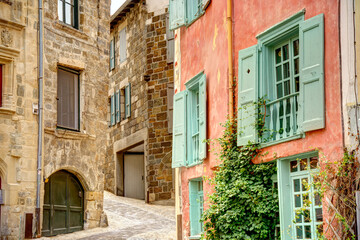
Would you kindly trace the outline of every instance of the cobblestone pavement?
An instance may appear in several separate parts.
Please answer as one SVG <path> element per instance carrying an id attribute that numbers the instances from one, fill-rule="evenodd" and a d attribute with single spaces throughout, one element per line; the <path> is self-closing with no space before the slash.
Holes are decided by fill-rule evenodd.
<path id="1" fill-rule="evenodd" d="M 109 226 L 105 228 L 97 228 L 64 235 L 61 235 L 49 238 L 41 238 L 48 240 L 60 239 L 63 240 L 72 240 L 76 239 L 81 240 L 105 240 L 112 239 L 121 240 L 125 239 L 130 240 L 175 240 L 176 236 L 175 227 L 176 229 L 175 216 L 175 211 L 173 206 L 152 205 L 143 203 L 143 201 L 116 196 L 105 191 L 104 200 L 104 210 L 108 218 Z"/>

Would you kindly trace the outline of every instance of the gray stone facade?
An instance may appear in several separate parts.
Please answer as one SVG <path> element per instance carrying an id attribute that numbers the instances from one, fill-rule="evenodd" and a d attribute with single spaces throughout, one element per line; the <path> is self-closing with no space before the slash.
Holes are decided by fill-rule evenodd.
<path id="1" fill-rule="evenodd" d="M 173 187 L 171 163 L 171 156 L 172 134 L 168 129 L 169 115 L 168 100 L 168 86 L 173 87 L 173 62 L 168 60 L 167 53 L 168 42 L 166 38 L 166 32 L 167 2 L 149 1 L 133 1 L 124 11 L 119 11 L 112 16 L 110 39 L 115 39 L 115 68 L 109 73 L 110 79 L 109 97 L 128 84 L 131 83 L 131 116 L 127 118 L 122 118 L 120 122 L 109 128 L 108 147 L 105 168 L 105 189 L 120 195 L 124 195 L 123 156 L 128 151 L 141 151 L 144 155 L 145 199 L 151 202 L 161 200 L 167 200 L 173 198 Z M 119 43 L 118 38 L 119 32 L 126 27 L 126 44 L 127 57 L 125 61 L 120 62 L 119 53 Z"/>
<path id="2" fill-rule="evenodd" d="M 91 228 L 100 226 L 100 219 L 103 209 L 103 196 L 104 184 L 103 166 L 106 148 L 106 136 L 107 122 L 106 124 L 108 82 L 107 73 L 109 68 L 108 63 L 109 15 L 110 1 L 106 0 L 94 1 L 79 1 L 79 30 L 69 26 L 59 21 L 57 1 L 45 0 L 44 5 L 44 125 L 44 151 L 43 170 L 45 179 L 55 172 L 64 169 L 76 175 L 82 184 L 85 191 L 85 221 L 84 228 Z M 57 128 L 57 86 L 58 81 L 57 72 L 59 66 L 79 71 L 79 112 L 80 131 L 64 130 Z"/>

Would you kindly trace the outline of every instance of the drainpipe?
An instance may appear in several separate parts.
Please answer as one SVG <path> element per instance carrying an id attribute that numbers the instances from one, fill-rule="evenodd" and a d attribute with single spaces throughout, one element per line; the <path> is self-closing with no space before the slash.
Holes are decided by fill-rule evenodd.
<path id="1" fill-rule="evenodd" d="M 36 204 L 36 233 L 37 237 L 41 237 L 40 224 L 40 188 L 41 184 L 42 162 L 42 141 L 43 133 L 42 135 L 43 125 L 43 31 L 42 8 L 42 0 L 38 0 L 39 10 L 38 8 L 39 20 L 39 25 L 38 23 L 39 31 L 39 39 L 38 43 L 39 53 L 38 71 L 39 97 L 39 104 L 38 102 L 39 107 L 38 128 L 38 142 L 37 163 L 37 181 Z"/>
<path id="2" fill-rule="evenodd" d="M 234 113 L 234 103 L 233 98 L 234 100 L 233 85 L 233 51 L 232 40 L 232 0 L 227 0 L 227 30 L 228 50 L 228 62 L 229 82 L 229 119 L 231 123 L 233 121 Z"/>

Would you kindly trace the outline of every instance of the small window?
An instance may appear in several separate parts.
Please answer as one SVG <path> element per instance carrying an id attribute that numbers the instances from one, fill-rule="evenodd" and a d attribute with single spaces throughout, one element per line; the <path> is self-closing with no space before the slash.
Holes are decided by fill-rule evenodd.
<path id="1" fill-rule="evenodd" d="M 58 71 L 57 101 L 57 126 L 63 128 L 75 130 L 79 131 L 79 73 L 72 70 L 59 68 Z"/>
<path id="2" fill-rule="evenodd" d="M 60 21 L 77 29 L 78 29 L 78 0 L 58 0 L 58 15 L 59 21 Z"/>
<path id="3" fill-rule="evenodd" d="M 203 205 L 204 201 L 203 192 L 203 183 L 202 179 L 198 179 L 194 180 L 189 181 L 189 197 L 190 209 L 189 207 L 190 215 L 190 231 L 191 237 L 200 237 L 201 234 L 203 230 L 203 224 L 200 220 L 203 214 Z"/>
<path id="4" fill-rule="evenodd" d="M 127 56 L 127 50 L 126 33 L 126 28 L 124 28 L 120 31 L 119 36 L 119 53 L 120 63 L 124 62 L 126 60 Z"/>
<path id="5" fill-rule="evenodd" d="M 131 116 L 131 84 L 129 83 L 125 88 L 125 117 L 128 118 Z"/>

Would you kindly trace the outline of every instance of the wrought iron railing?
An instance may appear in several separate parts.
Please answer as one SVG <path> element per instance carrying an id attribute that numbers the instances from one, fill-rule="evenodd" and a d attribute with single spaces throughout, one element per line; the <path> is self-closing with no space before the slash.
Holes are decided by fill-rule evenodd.
<path id="1" fill-rule="evenodd" d="M 266 115 L 264 128 L 265 128 L 263 135 L 261 137 L 261 141 L 265 143 L 275 141 L 296 135 L 298 132 L 297 113 L 298 115 L 298 99 L 299 93 L 297 92 L 272 101 L 266 104 L 266 112 L 263 114 Z"/>

